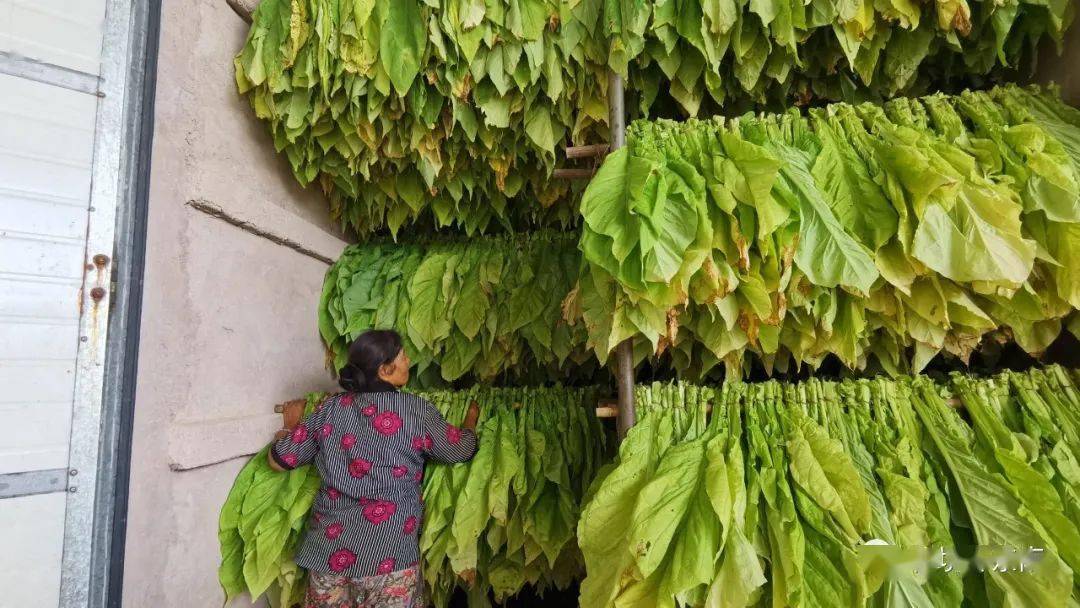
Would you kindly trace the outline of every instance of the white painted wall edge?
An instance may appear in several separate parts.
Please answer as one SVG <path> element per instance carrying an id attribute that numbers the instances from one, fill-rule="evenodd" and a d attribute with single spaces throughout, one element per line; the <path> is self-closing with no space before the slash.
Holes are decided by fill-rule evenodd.
<path id="1" fill-rule="evenodd" d="M 173 422 L 169 429 L 169 468 L 177 472 L 223 463 L 236 458 L 251 456 L 273 440 L 274 433 L 281 428 L 282 419 L 280 414 L 269 414 L 210 420 L 180 421 Z"/>

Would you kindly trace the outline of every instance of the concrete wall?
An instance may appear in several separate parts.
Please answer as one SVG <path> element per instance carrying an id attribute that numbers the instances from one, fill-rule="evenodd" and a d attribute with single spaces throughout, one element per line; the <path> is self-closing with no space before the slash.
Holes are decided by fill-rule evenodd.
<path id="1" fill-rule="evenodd" d="M 124 593 L 126 607 L 183 608 L 220 606 L 222 598 L 216 575 L 218 560 L 217 513 L 245 456 L 267 443 L 281 423 L 272 406 L 315 389 L 332 387 L 317 332 L 316 309 L 326 263 L 236 227 L 188 205 L 196 200 L 267 232 L 286 237 L 321 256 L 335 259 L 345 243 L 328 218 L 326 202 L 318 192 L 301 190 L 291 175 L 287 162 L 275 153 L 269 134 L 234 88 L 232 55 L 241 48 L 248 27 L 220 0 L 163 2 L 144 301 L 135 420 Z"/>

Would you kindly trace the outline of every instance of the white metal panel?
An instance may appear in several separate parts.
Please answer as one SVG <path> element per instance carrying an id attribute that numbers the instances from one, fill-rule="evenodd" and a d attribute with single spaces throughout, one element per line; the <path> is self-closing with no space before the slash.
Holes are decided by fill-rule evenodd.
<path id="1" fill-rule="evenodd" d="M 61 570 L 58 566 L 62 557 L 65 493 L 39 495 L 0 500 L 0 591 L 0 608 L 49 608 L 58 606 Z"/>
<path id="2" fill-rule="evenodd" d="M 0 385 L 6 388 L 0 399 L 0 427 L 21 429 L 0 442 L 0 474 L 67 467 L 78 336 L 79 305 L 84 263 L 97 97 L 11 76 L 0 76 L 0 150 L 0 367 Z"/>
<path id="3" fill-rule="evenodd" d="M 98 477 L 102 457 L 106 476 L 113 461 L 102 444 L 104 427 L 115 428 L 116 420 L 102 414 L 115 233 L 118 210 L 133 195 L 131 143 L 137 141 L 142 79 L 132 68 L 143 63 L 146 5 L 128 0 L 0 0 L 0 387 L 0 428 L 17 429 L 0 439 L 0 476 L 6 476 L 9 498 L 0 499 L 0 606 L 84 607 L 104 605 L 112 514 L 110 479 Z M 41 496 L 19 496 L 35 487 Z M 122 368 L 122 360 L 110 362 L 114 371 Z M 72 483 L 57 486 L 57 476 Z"/>
<path id="4" fill-rule="evenodd" d="M 0 386 L 11 387 L 11 393 L 0 395 L 0 428 L 17 429 L 19 432 L 8 433 L 0 445 L 0 474 L 61 468 L 68 466 L 68 443 L 70 431 L 72 392 L 75 365 L 73 359 L 49 358 L 35 360 L 25 359 L 4 362 L 0 367 Z M 0 502 L 0 512 L 5 508 Z"/>
<path id="5" fill-rule="evenodd" d="M 77 349 L 71 338 L 78 324 L 48 321 L 31 324 L 25 320 L 8 317 L 0 322 L 0 361 L 9 361 L 18 356 L 24 359 L 40 360 L 52 357 L 65 359 Z"/>
<path id="6" fill-rule="evenodd" d="M 28 204 L 32 202 L 86 208 L 90 187 L 90 177 L 93 154 L 94 121 L 98 99 L 94 96 L 12 76 L 0 74 L 0 157 L 0 196 Z M 85 212 L 82 221 L 85 226 Z"/>
<path id="7" fill-rule="evenodd" d="M 12 52 L 40 61 L 96 75 L 100 68 L 102 33 L 105 15 L 105 2 L 80 0 L 0 0 L 0 51 Z"/>

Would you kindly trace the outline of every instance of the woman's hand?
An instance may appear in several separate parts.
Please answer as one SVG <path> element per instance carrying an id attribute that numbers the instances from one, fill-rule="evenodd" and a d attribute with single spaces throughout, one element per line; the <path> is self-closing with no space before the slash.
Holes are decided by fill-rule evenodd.
<path id="1" fill-rule="evenodd" d="M 467 412 L 462 426 L 466 429 L 475 430 L 479 415 L 479 406 L 474 400 L 470 405 Z"/>

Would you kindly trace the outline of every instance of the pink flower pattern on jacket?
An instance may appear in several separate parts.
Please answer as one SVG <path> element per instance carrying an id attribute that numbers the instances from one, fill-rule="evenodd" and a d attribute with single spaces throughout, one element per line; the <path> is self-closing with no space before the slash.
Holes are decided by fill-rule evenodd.
<path id="1" fill-rule="evenodd" d="M 380 562 L 377 568 L 377 574 L 388 574 L 394 571 L 396 561 L 393 557 L 389 557 L 384 560 Z"/>
<path id="2" fill-rule="evenodd" d="M 361 410 L 362 414 L 369 417 L 374 416 L 377 412 L 377 407 L 373 404 L 367 406 Z"/>
<path id="3" fill-rule="evenodd" d="M 293 430 L 291 434 L 291 439 L 292 443 L 297 444 L 302 443 L 307 440 L 308 436 L 308 430 L 306 426 L 302 424 L 296 426 Z"/>
<path id="4" fill-rule="evenodd" d="M 349 474 L 355 478 L 363 478 L 370 473 L 372 466 L 372 462 L 362 458 L 356 458 L 349 463 Z"/>
<path id="5" fill-rule="evenodd" d="M 388 436 L 396 434 L 400 429 L 403 423 L 399 415 L 393 412 L 388 411 L 381 413 L 374 417 L 372 424 L 376 431 L 383 435 Z"/>
<path id="6" fill-rule="evenodd" d="M 433 440 L 430 435 L 426 434 L 422 436 L 412 438 L 412 448 L 416 451 L 423 451 L 430 450 L 433 446 Z"/>
<path id="7" fill-rule="evenodd" d="M 382 500 L 376 500 L 365 506 L 363 510 L 364 517 L 373 525 L 379 525 L 389 520 L 396 511 L 396 504 L 390 501 Z"/>
<path id="8" fill-rule="evenodd" d="M 341 572 L 352 566 L 356 560 L 356 554 L 348 549 L 342 548 L 331 555 L 328 561 L 328 564 L 332 572 Z"/>
<path id="9" fill-rule="evenodd" d="M 344 394 L 339 401 L 340 405 L 344 407 L 350 407 L 353 403 L 355 397 L 351 394 Z"/>
<path id="10" fill-rule="evenodd" d="M 453 425 L 447 425 L 446 432 L 446 438 L 451 444 L 456 445 L 460 442 L 462 434 L 462 430 Z"/>
<path id="11" fill-rule="evenodd" d="M 321 432 L 321 437 L 325 439 L 329 437 L 333 432 L 333 424 L 327 423 L 322 426 Z"/>
<path id="12" fill-rule="evenodd" d="M 407 467 L 403 466 L 395 466 L 392 470 L 393 477 L 397 478 L 401 478 L 405 477 L 408 473 Z"/>
<path id="13" fill-rule="evenodd" d="M 344 450 L 349 450 L 355 445 L 356 441 L 356 437 L 351 433 L 347 433 L 342 436 L 341 441 L 341 448 Z"/>
<path id="14" fill-rule="evenodd" d="M 413 516 L 408 516 L 405 521 L 403 530 L 406 535 L 410 535 L 416 530 L 417 526 L 417 517 Z"/>
<path id="15" fill-rule="evenodd" d="M 344 531 L 344 524 L 341 522 L 334 522 L 326 527 L 325 535 L 328 540 L 334 540 L 338 538 Z"/>

